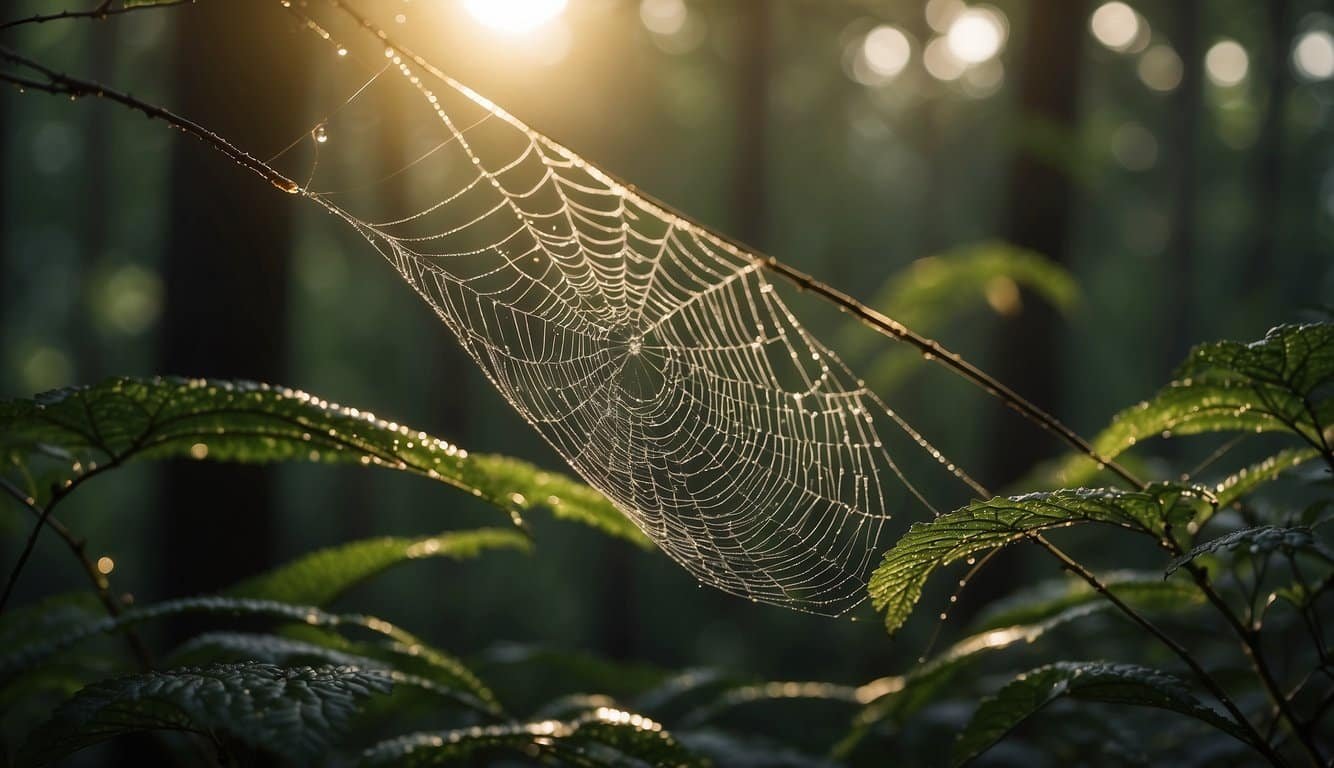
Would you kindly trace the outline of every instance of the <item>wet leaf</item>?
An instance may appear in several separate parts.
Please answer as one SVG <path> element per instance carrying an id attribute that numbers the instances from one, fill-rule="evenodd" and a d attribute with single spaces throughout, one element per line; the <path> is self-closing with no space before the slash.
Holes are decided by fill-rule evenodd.
<path id="1" fill-rule="evenodd" d="M 994 745 L 1021 723 L 1060 697 L 1070 697 L 1078 700 L 1151 707 L 1173 711 L 1206 723 L 1243 741 L 1248 741 L 1246 734 L 1232 721 L 1202 703 L 1181 680 L 1168 674 L 1137 665 L 1102 662 L 1057 662 L 1021 674 L 992 697 L 982 702 L 956 743 L 953 752 L 953 764 L 962 766 Z"/>
<path id="2" fill-rule="evenodd" d="M 461 489 L 510 513 L 545 508 L 560 518 L 578 521 L 648 547 L 648 539 L 602 495 L 578 481 L 508 457 L 474 454 L 424 433 L 356 409 L 339 406 L 304 392 L 252 382 L 170 378 L 113 378 L 94 386 L 55 390 L 33 398 L 0 402 L 0 454 L 25 462 L 60 459 L 71 478 L 128 460 L 178 458 L 255 463 L 302 462 L 375 466 L 408 472 Z"/>
<path id="3" fill-rule="evenodd" d="M 184 731 L 217 736 L 295 760 L 311 759 L 323 753 L 369 696 L 388 693 L 393 685 L 386 671 L 340 666 L 282 668 L 268 664 L 244 663 L 158 671 L 107 680 L 86 687 L 57 709 L 48 723 L 36 730 L 20 753 L 19 765 L 44 765 L 90 745 L 124 734 L 152 730 Z"/>

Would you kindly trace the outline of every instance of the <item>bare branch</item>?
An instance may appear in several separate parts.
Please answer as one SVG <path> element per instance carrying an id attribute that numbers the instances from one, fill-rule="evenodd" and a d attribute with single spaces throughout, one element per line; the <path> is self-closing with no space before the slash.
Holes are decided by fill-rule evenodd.
<path id="1" fill-rule="evenodd" d="M 0 31 L 31 24 L 41 24 L 60 20 L 85 19 L 104 20 L 109 17 L 144 10 L 187 4 L 193 4 L 196 0 L 160 0 L 156 2 L 125 6 L 117 8 L 110 8 L 112 0 L 104 0 L 96 8 L 85 11 L 64 11 L 47 14 L 40 14 L 0 23 Z"/>
<path id="2" fill-rule="evenodd" d="M 41 77 L 28 77 L 0 71 L 0 80 L 25 88 L 76 98 L 91 96 L 116 102 L 142 113 L 151 119 L 158 119 L 212 146 L 237 163 L 260 176 L 282 191 L 293 194 L 300 192 L 300 185 L 263 162 L 232 144 L 216 133 L 184 117 L 97 82 L 72 77 L 56 71 L 22 55 L 7 47 L 0 46 L 0 60 L 30 71 Z"/>

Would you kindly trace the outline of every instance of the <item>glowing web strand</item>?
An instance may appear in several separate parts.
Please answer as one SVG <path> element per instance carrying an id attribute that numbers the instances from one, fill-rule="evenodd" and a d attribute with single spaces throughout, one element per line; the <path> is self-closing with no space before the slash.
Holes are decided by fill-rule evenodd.
<path id="1" fill-rule="evenodd" d="M 896 481 L 927 510 L 935 511 L 899 468 L 879 437 L 873 411 L 981 496 L 983 489 L 857 380 L 835 354 L 810 336 L 762 276 L 772 272 L 849 310 L 876 328 L 915 345 L 995 392 L 1008 391 L 946 350 L 805 275 L 725 239 L 624 184 L 399 46 L 359 17 L 386 44 L 385 55 L 430 107 L 477 172 L 467 183 L 424 210 L 372 225 L 316 194 L 310 196 L 357 228 L 433 307 L 504 397 L 588 483 L 604 493 L 670 555 L 704 582 L 749 598 L 822 613 L 842 613 L 859 602 L 889 509 L 882 491 Z M 485 163 L 420 70 L 523 137 L 523 148 L 503 163 Z M 393 227 L 428 216 L 489 187 L 493 202 L 470 217 L 424 235 L 396 234 Z M 473 250 L 451 250 L 449 240 L 512 216 L 513 230 Z M 1013 395 L 1011 405 L 1042 413 Z M 553 209 L 538 205 L 544 195 L 559 202 Z M 468 266 L 468 259 L 484 259 L 485 269 Z"/>

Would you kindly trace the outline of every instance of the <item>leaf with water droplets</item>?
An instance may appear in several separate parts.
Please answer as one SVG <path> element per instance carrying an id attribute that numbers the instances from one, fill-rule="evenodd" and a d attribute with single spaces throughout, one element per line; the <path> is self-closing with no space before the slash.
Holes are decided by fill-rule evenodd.
<path id="1" fill-rule="evenodd" d="M 961 765 L 970 761 L 996 744 L 1018 725 L 1061 697 L 1068 697 L 1084 701 L 1151 707 L 1180 713 L 1205 723 L 1249 744 L 1248 736 L 1237 724 L 1202 703 L 1182 680 L 1165 673 L 1138 665 L 1102 662 L 1066 662 L 1049 664 L 1019 675 L 993 697 L 982 702 L 953 748 L 953 765 Z"/>
<path id="2" fill-rule="evenodd" d="M 0 684 L 7 682 L 14 676 L 94 637 L 116 633 L 148 623 L 184 615 L 215 615 L 233 617 L 243 616 L 329 629 L 357 628 L 408 645 L 419 645 L 420 641 L 405 631 L 381 619 L 357 614 L 333 614 L 312 606 L 303 606 L 273 601 L 220 597 L 190 597 L 131 608 L 117 616 L 85 621 L 69 627 L 63 632 L 7 651 L 0 659 Z"/>
<path id="3" fill-rule="evenodd" d="M 928 577 L 938 568 L 976 554 L 1025 539 L 1048 529 L 1089 522 L 1112 524 L 1161 538 L 1169 524 L 1185 523 L 1199 514 L 1205 505 L 1196 493 L 1179 486 L 1158 483 L 1143 491 L 1123 491 L 1103 489 L 1072 489 L 979 501 L 926 522 L 915 523 L 886 554 L 870 580 L 869 593 L 876 609 L 885 612 L 885 625 L 891 633 L 901 628 L 919 599 Z"/>
<path id="4" fill-rule="evenodd" d="M 324 752 L 370 696 L 388 693 L 393 684 L 387 671 L 343 666 L 281 668 L 269 664 L 243 663 L 158 671 L 107 680 L 88 686 L 56 710 L 49 722 L 33 733 L 19 755 L 19 765 L 44 765 L 91 745 L 124 734 L 153 730 L 184 731 L 205 734 L 297 760 L 308 760 Z"/>
<path id="5" fill-rule="evenodd" d="M 451 485 L 509 512 L 541 508 L 646 546 L 647 538 L 603 496 L 580 482 L 508 457 L 474 454 L 424 433 L 356 409 L 339 406 L 304 392 L 252 382 L 170 378 L 113 378 L 94 386 L 55 390 L 33 398 L 0 402 L 0 456 L 7 455 L 25 464 L 48 463 L 54 449 L 62 458 L 67 477 L 75 477 L 114 462 L 136 459 L 186 458 L 255 463 L 302 462 L 369 465 L 404 471 Z"/>
<path id="6" fill-rule="evenodd" d="M 253 577 L 226 590 L 225 594 L 234 597 L 262 599 L 324 607 L 351 588 L 396 565 L 413 560 L 434 557 L 461 559 L 475 556 L 488 549 L 503 548 L 529 550 L 530 544 L 520 532 L 512 529 L 483 529 L 448 533 L 426 538 L 386 537 L 359 541 L 313 552 L 270 572 Z"/>
<path id="7" fill-rule="evenodd" d="M 654 721 L 639 715 L 608 707 L 600 707 L 574 720 L 548 720 L 528 723 L 482 726 L 459 730 L 410 734 L 382 742 L 365 751 L 360 764 L 365 768 L 411 768 L 457 764 L 469 765 L 486 764 L 507 755 L 517 755 L 575 765 L 621 765 L 706 766 L 707 762 L 691 753 Z"/>
<path id="8" fill-rule="evenodd" d="M 1213 432 L 1294 432 L 1309 442 L 1320 443 L 1320 432 L 1334 421 L 1334 398 L 1328 397 L 1325 386 L 1334 381 L 1334 324 L 1320 323 L 1303 325 L 1284 325 L 1272 328 L 1263 339 L 1249 344 L 1227 341 L 1204 344 L 1193 349 L 1176 374 L 1176 379 L 1151 400 L 1123 410 L 1092 442 L 1095 453 L 1110 460 L 1146 438 Z M 1083 484 L 1100 469 L 1088 456 L 1071 456 L 1053 471 L 1053 477 L 1059 484 Z"/>
<path id="9" fill-rule="evenodd" d="M 984 629 L 957 642 L 939 654 L 914 666 L 906 674 L 880 678 L 860 687 L 857 694 L 867 704 L 854 718 L 852 728 L 834 749 L 836 757 L 848 758 L 874 728 L 899 725 L 913 715 L 949 694 L 955 694 L 959 691 L 952 683 L 975 662 L 987 654 L 1021 644 L 1032 645 L 1053 629 L 1107 610 L 1112 604 L 1102 601 L 1074 604 L 1057 611 L 1053 611 L 1032 622 Z"/>
<path id="10" fill-rule="evenodd" d="M 337 635 L 327 634 L 312 635 L 312 639 L 276 635 L 229 632 L 209 632 L 196 637 L 178 647 L 171 656 L 172 666 L 195 666 L 208 663 L 254 661 L 286 667 L 330 665 L 383 669 L 391 672 L 394 682 L 420 689 L 489 715 L 502 715 L 502 708 L 492 692 L 461 663 L 425 648 L 350 642 Z"/>
<path id="11" fill-rule="evenodd" d="M 1242 549 L 1246 554 L 1266 556 L 1274 552 L 1281 552 L 1290 557 L 1300 552 L 1321 559 L 1327 564 L 1334 565 L 1334 552 L 1308 527 L 1283 527 L 1266 525 L 1234 531 L 1198 545 L 1185 554 L 1173 559 L 1166 570 L 1166 574 L 1170 575 L 1180 568 L 1206 554 L 1217 554 Z"/>
<path id="12" fill-rule="evenodd" d="M 1283 474 L 1307 462 L 1319 457 L 1319 451 L 1313 448 L 1293 448 L 1284 450 L 1266 459 L 1239 470 L 1220 481 L 1214 488 L 1217 504 L 1220 508 L 1230 505 Z"/>

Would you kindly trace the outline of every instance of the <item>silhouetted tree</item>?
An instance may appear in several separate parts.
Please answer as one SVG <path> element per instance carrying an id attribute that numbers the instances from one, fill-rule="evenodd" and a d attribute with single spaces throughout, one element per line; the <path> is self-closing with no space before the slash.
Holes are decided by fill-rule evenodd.
<path id="1" fill-rule="evenodd" d="M 286 357 L 288 272 L 295 200 L 256 184 L 256 178 L 198 142 L 180 140 L 172 143 L 161 365 L 167 373 L 282 381 Z M 299 108 L 305 95 L 299 49 L 292 45 L 291 29 L 276 4 L 204 3 L 178 9 L 172 106 L 259 155 L 282 148 L 304 129 Z M 259 467 L 177 463 L 165 473 L 160 505 L 164 583 L 172 593 L 185 594 L 211 589 L 272 564 L 276 525 L 273 475 Z"/>

